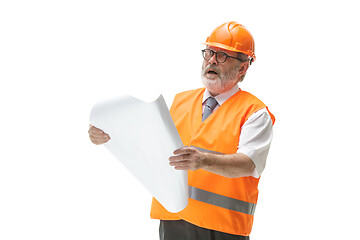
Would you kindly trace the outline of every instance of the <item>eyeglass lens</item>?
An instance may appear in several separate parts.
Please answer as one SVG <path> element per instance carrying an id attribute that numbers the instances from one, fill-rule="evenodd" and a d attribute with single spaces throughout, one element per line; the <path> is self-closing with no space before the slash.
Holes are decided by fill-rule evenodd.
<path id="1" fill-rule="evenodd" d="M 214 51 L 209 49 L 205 49 L 204 51 L 203 49 L 203 56 L 205 60 L 209 60 L 215 53 L 216 55 L 216 60 L 221 63 L 226 61 L 227 57 L 227 54 L 223 52 L 214 52 Z"/>

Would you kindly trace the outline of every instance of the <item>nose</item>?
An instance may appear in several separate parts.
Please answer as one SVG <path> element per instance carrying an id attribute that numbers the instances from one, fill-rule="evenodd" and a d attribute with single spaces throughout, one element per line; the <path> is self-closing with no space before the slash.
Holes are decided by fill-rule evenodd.
<path id="1" fill-rule="evenodd" d="M 210 64 L 213 64 L 218 65 L 218 63 L 216 57 L 216 53 L 214 53 L 212 57 L 208 60 Z"/>

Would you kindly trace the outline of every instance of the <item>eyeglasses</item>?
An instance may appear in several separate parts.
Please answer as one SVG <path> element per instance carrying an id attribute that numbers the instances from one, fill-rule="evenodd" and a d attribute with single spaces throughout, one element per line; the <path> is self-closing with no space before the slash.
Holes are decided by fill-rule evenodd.
<path id="1" fill-rule="evenodd" d="M 227 59 L 228 58 L 233 58 L 238 60 L 242 62 L 245 62 L 242 59 L 230 56 L 223 52 L 216 52 L 210 49 L 206 49 L 202 50 L 203 59 L 207 60 L 210 60 L 213 55 L 216 54 L 215 58 L 218 63 L 224 63 Z"/>

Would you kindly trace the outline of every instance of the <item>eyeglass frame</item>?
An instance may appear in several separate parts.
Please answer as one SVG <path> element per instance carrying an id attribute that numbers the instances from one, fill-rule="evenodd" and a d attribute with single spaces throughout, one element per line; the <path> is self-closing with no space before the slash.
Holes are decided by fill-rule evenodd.
<path id="1" fill-rule="evenodd" d="M 211 49 L 202 49 L 204 50 L 200 50 L 202 51 L 202 55 L 205 61 L 206 60 L 210 60 L 213 56 L 215 53 L 215 58 L 218 63 L 222 63 L 226 62 L 227 59 L 230 58 L 236 59 L 242 62 L 246 62 L 246 59 L 245 61 L 242 59 L 236 57 L 230 56 L 224 52 L 216 52 Z M 220 62 L 219 60 L 218 62 L 217 54 L 218 54 L 221 53 L 225 55 L 226 56 L 224 61 Z M 211 57 L 208 59 L 206 59 L 204 55 L 206 50 L 209 50 L 211 54 L 212 51 Z"/>

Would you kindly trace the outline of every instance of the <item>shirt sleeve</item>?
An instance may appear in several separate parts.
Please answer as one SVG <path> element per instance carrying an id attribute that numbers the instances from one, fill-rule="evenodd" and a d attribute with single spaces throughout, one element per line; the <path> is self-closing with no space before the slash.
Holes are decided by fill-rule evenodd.
<path id="1" fill-rule="evenodd" d="M 266 164 L 266 160 L 269 150 L 272 139 L 272 126 L 273 124 L 270 116 L 266 108 L 264 108 L 252 114 L 244 124 L 241 131 L 238 148 L 238 153 L 242 153 L 248 156 L 254 163 L 256 167 L 251 177 L 259 178 L 262 173 L 264 169 Z"/>

